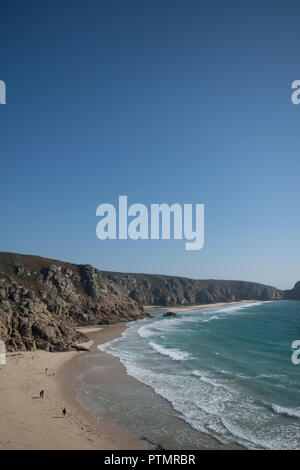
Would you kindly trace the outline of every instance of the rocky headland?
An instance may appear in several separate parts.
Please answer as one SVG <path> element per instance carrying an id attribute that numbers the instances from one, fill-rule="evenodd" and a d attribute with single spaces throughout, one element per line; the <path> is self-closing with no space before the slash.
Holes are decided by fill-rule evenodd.
<path id="1" fill-rule="evenodd" d="M 121 288 L 124 294 L 143 305 L 159 305 L 164 306 L 209 304 L 221 302 L 235 302 L 245 300 L 279 300 L 283 298 L 283 291 L 273 287 L 257 283 L 242 281 L 218 280 L 195 280 L 187 278 L 161 275 L 139 274 L 130 274 L 106 272 L 104 274 Z"/>
<path id="2" fill-rule="evenodd" d="M 284 291 L 284 299 L 289 300 L 300 300 L 300 281 L 298 281 L 295 285 L 293 289 Z"/>
<path id="3" fill-rule="evenodd" d="M 42 349 L 50 351 L 66 351 L 76 347 L 87 339 L 83 333 L 76 331 L 79 326 L 112 324 L 118 322 L 126 322 L 143 318 L 147 315 L 142 305 L 183 306 L 224 302 L 236 302 L 244 300 L 263 300 L 300 299 L 300 281 L 292 290 L 284 291 L 258 283 L 239 281 L 211 280 L 195 280 L 186 278 L 160 275 L 116 273 L 98 270 L 89 265 L 78 265 L 35 256 L 1 252 L 0 257 L 0 339 L 5 341 L 8 351 Z"/>
<path id="4" fill-rule="evenodd" d="M 76 265 L 34 256 L 0 253 L 0 339 L 5 341 L 8 351 L 21 350 L 43 349 L 51 351 L 64 351 L 69 350 L 77 344 L 87 340 L 85 335 L 76 331 L 78 326 L 106 324 L 134 320 L 145 317 L 145 313 L 141 305 L 127 296 L 117 284 L 109 279 L 100 271 L 88 265 Z"/>

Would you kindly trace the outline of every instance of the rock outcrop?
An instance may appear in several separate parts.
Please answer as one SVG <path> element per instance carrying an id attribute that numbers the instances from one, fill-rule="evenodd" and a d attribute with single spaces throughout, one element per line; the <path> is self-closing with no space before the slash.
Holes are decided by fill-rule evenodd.
<path id="1" fill-rule="evenodd" d="M 293 289 L 284 291 L 284 299 L 289 300 L 300 300 L 300 281 L 298 281 L 295 285 Z"/>
<path id="2" fill-rule="evenodd" d="M 5 341 L 8 351 L 21 350 L 44 349 L 51 351 L 63 351 L 71 349 L 77 343 L 86 340 L 86 336 L 76 331 L 75 324 L 68 316 L 65 317 L 51 313 L 47 308 L 47 304 L 36 295 L 33 290 L 27 289 L 11 279 L 0 279 L 0 339 Z"/>
<path id="3" fill-rule="evenodd" d="M 81 326 L 99 324 L 108 324 L 123 321 L 131 321 L 145 316 L 142 306 L 132 299 L 126 296 L 116 283 L 109 279 L 100 271 L 88 265 L 76 265 L 38 257 L 5 253 L 0 253 L 0 339 L 5 341 L 8 351 L 19 350 L 44 349 L 51 351 L 64 351 L 76 347 L 77 343 L 87 339 L 84 335 L 76 331 L 76 327 Z"/>
<path id="4" fill-rule="evenodd" d="M 136 274 L 127 274 L 106 272 L 107 277 L 119 285 L 126 295 L 144 305 L 159 305 L 164 306 L 206 304 L 221 302 L 228 302 L 246 300 L 279 300 L 283 297 L 283 292 L 273 287 L 251 282 L 240 281 L 214 280 L 195 280 L 186 278 L 160 275 Z"/>
<path id="5" fill-rule="evenodd" d="M 78 326 L 104 324 L 141 319 L 148 315 L 144 312 L 143 305 L 158 305 L 165 306 L 207 304 L 247 300 L 261 300 L 300 299 L 300 281 L 291 291 L 282 291 L 272 287 L 252 282 L 216 280 L 195 280 L 173 276 L 138 274 L 126 274 L 101 271 L 89 265 L 77 265 L 39 257 L 9 253 L 0 253 L 0 339 L 4 340 L 9 350 L 45 349 L 51 351 L 65 351 L 77 346 L 87 338 L 76 330 Z"/>
<path id="6" fill-rule="evenodd" d="M 164 317 L 176 317 L 176 313 L 174 312 L 169 311 L 169 312 L 164 313 L 163 316 Z"/>

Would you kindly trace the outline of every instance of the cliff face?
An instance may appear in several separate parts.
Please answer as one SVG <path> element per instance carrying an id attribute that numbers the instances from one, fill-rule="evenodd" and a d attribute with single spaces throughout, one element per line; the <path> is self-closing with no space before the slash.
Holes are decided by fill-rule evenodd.
<path id="1" fill-rule="evenodd" d="M 64 351 L 70 349 L 75 344 L 81 341 L 85 341 L 86 337 L 76 331 L 75 325 L 71 318 L 59 315 L 55 315 L 47 309 L 47 304 L 40 299 L 32 290 L 25 288 L 11 279 L 0 279 L 0 338 L 4 341 L 9 351 L 20 350 L 43 349 L 51 351 Z"/>
<path id="2" fill-rule="evenodd" d="M 52 351 L 60 351 L 69 350 L 74 344 L 87 339 L 84 335 L 77 333 L 76 326 L 81 326 L 95 324 L 108 324 L 120 321 L 128 321 L 145 317 L 143 309 L 139 304 L 125 295 L 118 285 L 109 279 L 98 270 L 88 265 L 75 265 L 32 256 L 17 255 L 8 253 L 0 253 L 0 338 L 6 342 L 8 350 L 46 349 Z"/>
<path id="3" fill-rule="evenodd" d="M 283 298 L 300 299 L 300 282 L 290 291 L 284 292 L 272 287 L 250 282 L 238 281 L 204 280 L 195 280 L 177 277 L 158 275 L 112 273 L 98 270 L 89 265 L 77 265 L 39 257 L 0 252 L 0 339 L 6 342 L 8 350 L 46 349 L 52 351 L 65 351 L 86 340 L 86 336 L 77 332 L 76 327 L 94 324 L 108 324 L 121 321 L 129 321 L 144 318 L 145 314 L 142 305 L 160 305 L 165 306 L 201 304 L 247 300 L 279 300 Z"/>
<path id="4" fill-rule="evenodd" d="M 295 285 L 293 289 L 290 290 L 286 290 L 284 293 L 284 299 L 289 300 L 300 300 L 300 281 L 298 281 Z"/>
<path id="5" fill-rule="evenodd" d="M 144 305 L 160 305 L 167 306 L 178 305 L 201 304 L 247 300 L 279 300 L 283 297 L 283 292 L 273 287 L 251 282 L 237 281 L 205 280 L 197 280 L 168 276 L 140 274 L 126 274 L 105 272 L 108 278 L 118 284 L 126 295 Z"/>

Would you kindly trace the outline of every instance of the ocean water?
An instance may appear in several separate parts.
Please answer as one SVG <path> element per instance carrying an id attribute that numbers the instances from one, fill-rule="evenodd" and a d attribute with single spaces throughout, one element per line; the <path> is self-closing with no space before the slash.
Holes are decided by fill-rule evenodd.
<path id="1" fill-rule="evenodd" d="M 157 394 L 169 402 L 177 416 L 193 429 L 211 436 L 225 445 L 238 444 L 251 449 L 300 449 L 300 366 L 293 365 L 291 358 L 292 352 L 291 345 L 293 341 L 300 338 L 300 302 L 286 301 L 277 301 L 208 308 L 179 314 L 174 318 L 164 318 L 161 311 L 152 311 L 153 318 L 131 323 L 123 336 L 99 347 L 110 354 L 120 359 L 128 374 L 149 387 Z M 149 420 L 149 426 L 153 426 L 153 420 Z M 138 421 L 144 420 L 140 413 Z M 130 410 L 129 415 L 134 415 Z"/>

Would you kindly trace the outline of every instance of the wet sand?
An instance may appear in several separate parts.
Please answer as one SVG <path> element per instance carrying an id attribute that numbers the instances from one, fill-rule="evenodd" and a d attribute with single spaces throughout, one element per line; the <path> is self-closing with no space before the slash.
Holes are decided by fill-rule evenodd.
<path id="1" fill-rule="evenodd" d="M 211 308 L 224 306 L 237 305 L 247 303 L 255 303 L 259 301 L 253 300 L 241 300 L 243 301 L 229 302 L 223 302 L 208 304 L 203 304 L 187 306 L 186 305 L 180 306 L 177 305 L 172 307 L 173 306 L 158 306 L 160 305 L 150 306 L 144 305 L 144 308 L 146 311 L 157 310 L 171 311 L 177 313 L 184 312 L 188 312 L 196 310 L 200 310 L 202 309 L 211 307 Z"/>
<path id="2" fill-rule="evenodd" d="M 6 364 L 1 366 L 0 371 L 0 449 L 19 450 L 62 450 L 67 449 L 74 450 L 78 449 L 91 450 L 138 449 L 149 448 L 148 443 L 137 438 L 123 427 L 117 425 L 111 420 L 97 422 L 79 406 L 75 399 L 75 391 L 73 386 L 77 372 L 80 372 L 81 358 L 88 353 L 83 352 L 79 353 L 74 352 L 51 353 L 44 351 L 8 353 Z M 115 326 L 98 331 L 104 342 L 119 335 L 124 327 Z M 84 347 L 93 347 L 93 341 L 83 343 Z M 55 375 L 44 373 L 47 367 L 50 371 L 55 370 Z M 62 417 L 62 410 L 65 406 L 67 410 L 66 418 Z M 45 392 L 44 400 L 39 397 L 41 389 Z"/>
<path id="3" fill-rule="evenodd" d="M 125 426 L 118 422 L 117 417 L 111 416 L 92 410 L 85 409 L 80 403 L 78 391 L 79 384 L 78 379 L 82 373 L 86 372 L 95 366 L 108 365 L 109 370 L 112 362 L 115 362 L 120 370 L 122 366 L 118 361 L 105 353 L 100 351 L 97 346 L 105 343 L 117 337 L 121 336 L 122 332 L 127 328 L 126 324 L 119 324 L 104 326 L 99 328 L 89 327 L 79 329 L 91 339 L 93 344 L 90 348 L 91 352 L 82 352 L 74 356 L 73 359 L 64 364 L 62 371 L 61 384 L 61 388 L 66 399 L 71 403 L 75 413 L 83 419 L 90 423 L 95 431 L 102 432 L 105 430 L 105 435 L 109 440 L 111 446 L 109 449 L 127 450 L 132 449 L 136 450 L 143 449 L 145 450 L 153 448 L 146 440 L 130 431 Z M 95 381 L 104 381 L 108 378 L 104 373 L 95 377 Z M 119 373 L 114 378 L 116 387 L 120 387 Z M 112 370 L 116 368 L 111 367 Z"/>
<path id="4" fill-rule="evenodd" d="M 112 442 L 117 435 L 117 442 L 118 448 L 131 448 L 129 447 L 120 447 L 120 438 L 123 443 L 130 437 L 135 437 L 134 448 L 141 448 L 136 446 L 138 442 L 142 448 L 163 448 L 167 450 L 214 449 L 240 449 L 240 446 L 225 446 L 206 434 L 194 430 L 181 419 L 168 401 L 154 393 L 152 389 L 127 374 L 126 369 L 117 358 L 95 348 L 93 352 L 81 354 L 73 363 L 71 368 L 68 363 L 65 375 L 66 383 L 64 389 L 70 392 L 73 400 L 78 403 L 79 409 L 83 412 L 83 407 L 96 426 L 104 427 Z M 115 337 L 120 336 L 127 326 L 118 326 L 106 327 L 100 332 L 89 335 L 94 341 L 94 346 L 102 344 L 109 341 Z M 92 387 L 97 388 L 98 399 L 90 401 L 85 398 L 85 391 Z"/>
<path id="5" fill-rule="evenodd" d="M 20 352 L 7 354 L 7 364 L 0 368 L 0 449 L 72 449 L 108 450 L 151 449 L 158 447 L 169 449 L 225 449 L 216 440 L 207 435 L 193 430 L 177 416 L 169 402 L 155 394 L 152 389 L 146 386 L 127 374 L 126 369 L 117 358 L 97 349 L 97 346 L 120 336 L 127 326 L 123 324 L 106 326 L 81 328 L 91 341 L 82 344 L 91 351 L 52 353 L 44 351 Z M 82 374 L 89 384 L 102 384 L 104 390 L 109 390 L 120 402 L 114 412 L 101 408 L 82 407 L 84 394 L 80 381 Z M 129 405 L 129 414 L 137 409 L 142 408 L 143 414 L 137 418 L 145 421 L 139 429 L 135 428 L 135 413 L 129 421 L 121 418 L 123 396 L 131 397 L 128 403 L 124 401 L 125 406 Z M 45 373 L 46 368 L 56 371 L 54 376 Z M 63 419 L 61 411 L 66 406 L 67 416 Z M 45 391 L 44 400 L 38 396 L 41 390 Z"/>

